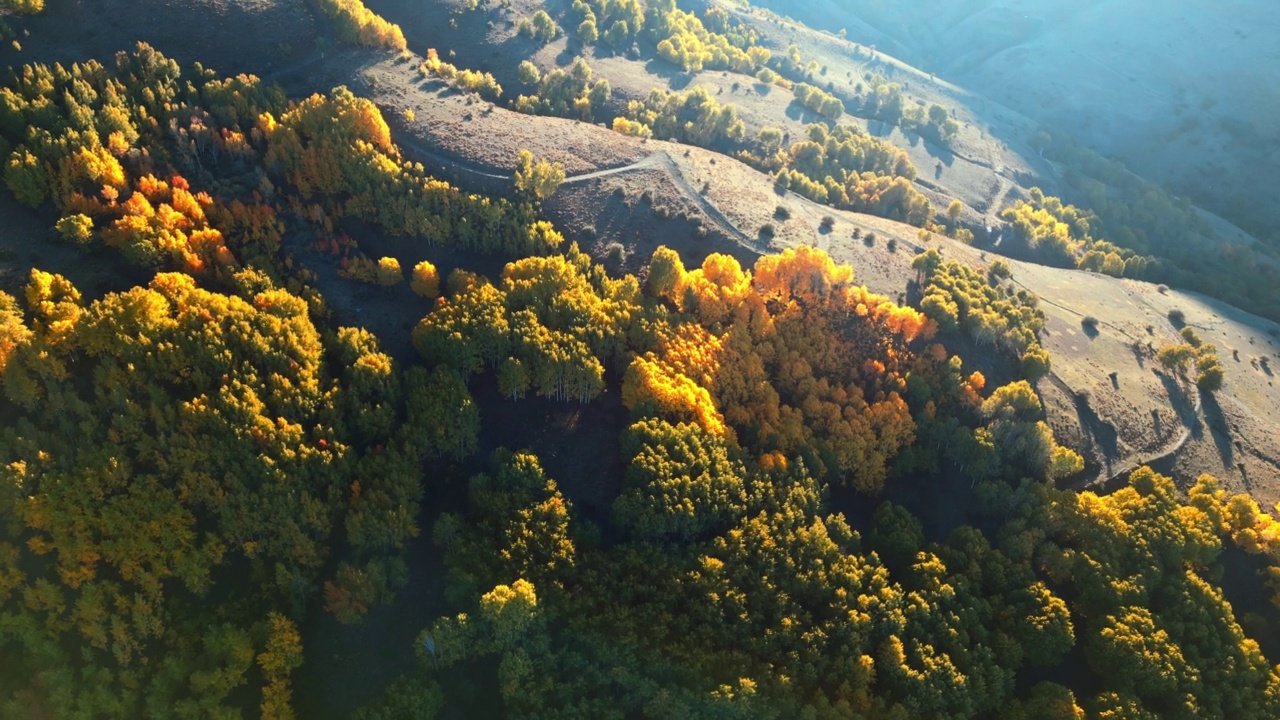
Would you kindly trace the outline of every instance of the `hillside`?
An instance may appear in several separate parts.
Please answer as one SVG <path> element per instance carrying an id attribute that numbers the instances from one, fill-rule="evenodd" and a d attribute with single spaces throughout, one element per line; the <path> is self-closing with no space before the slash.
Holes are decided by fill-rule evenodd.
<path id="1" fill-rule="evenodd" d="M 661 0 L 103 0 L 0 0 L 0 161 L 0 717 L 235 717 L 400 720 L 587 718 L 1260 718 L 1280 713 L 1280 521 L 1267 509 L 1280 507 L 1280 254 L 1233 223 L 1153 182 L 1099 156 L 1089 134 L 1112 121 L 1094 104 L 1072 105 L 1079 136 L 1045 135 L 1034 92 L 1003 94 L 986 85 L 1062 59 L 1057 28 L 1133 17 L 1107 1 L 1001 25 L 1015 5 L 974 0 L 914 21 L 915 3 L 812 4 L 814 29 L 747 3 Z M 1265 57 L 1269 47 L 1224 52 L 1223 69 Z M 1105 53 L 1123 72 L 1137 51 Z"/>
<path id="2" fill-rule="evenodd" d="M 1075 137 L 1108 156 L 1120 158 L 1134 170 L 1271 239 L 1279 220 L 1259 181 L 1280 171 L 1274 116 L 1280 109 L 1275 73 L 1280 57 L 1274 43 L 1280 23 L 1266 4 L 1242 0 L 1209 6 L 1185 6 L 1171 13 L 1120 0 L 1094 3 L 981 0 L 943 4 L 919 2 L 867 3 L 822 0 L 800 4 L 764 2 L 759 4 L 834 33 L 846 27 L 850 37 L 1026 115 L 1053 132 Z"/>

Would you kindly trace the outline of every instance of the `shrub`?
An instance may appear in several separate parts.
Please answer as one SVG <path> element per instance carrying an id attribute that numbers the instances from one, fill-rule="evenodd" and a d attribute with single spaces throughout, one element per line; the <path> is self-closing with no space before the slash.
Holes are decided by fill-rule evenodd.
<path id="1" fill-rule="evenodd" d="M 761 238 L 767 239 L 774 238 L 776 231 L 775 226 L 771 223 L 766 223 L 761 226 L 759 233 Z"/>
<path id="2" fill-rule="evenodd" d="M 1185 314 L 1180 308 L 1174 308 L 1169 310 L 1167 317 L 1174 325 L 1179 327 L 1186 322 Z"/>
<path id="3" fill-rule="evenodd" d="M 896 252 L 897 246 L 898 244 L 896 238 L 891 238 L 887 241 L 886 248 L 891 252 Z M 874 242 L 875 235 L 873 233 L 867 237 L 872 242 Z"/>
<path id="4" fill-rule="evenodd" d="M 1091 315 L 1087 315 L 1082 318 L 1081 323 L 1082 327 L 1092 330 L 1096 330 L 1099 324 L 1099 320 L 1095 317 Z"/>
<path id="5" fill-rule="evenodd" d="M 789 208 L 783 205 L 778 205 L 775 209 L 774 217 L 781 220 L 788 220 L 791 216 L 791 212 Z"/>
<path id="6" fill-rule="evenodd" d="M 821 228 L 829 232 L 833 227 L 835 222 L 835 218 L 830 215 L 825 215 L 821 221 Z"/>

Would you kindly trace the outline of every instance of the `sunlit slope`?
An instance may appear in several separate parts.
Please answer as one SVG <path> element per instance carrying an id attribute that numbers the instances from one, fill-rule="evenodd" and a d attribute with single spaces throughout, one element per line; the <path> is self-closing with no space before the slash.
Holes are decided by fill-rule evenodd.
<path id="1" fill-rule="evenodd" d="M 757 4 L 835 32 L 845 26 L 850 36 L 1035 118 L 1052 131 L 1071 134 L 1105 154 L 1117 156 L 1140 172 L 1255 230 L 1274 227 L 1278 212 L 1265 199 L 1266 179 L 1280 169 L 1280 147 L 1274 118 L 1280 106 L 1277 82 L 1280 71 L 1280 18 L 1269 3 L 1246 0 L 1166 5 L 1108 0 L 1089 3 L 1055 0 L 1029 3 L 1012 0 L 968 0 L 954 3 L 820 0 L 804 3 L 764 1 Z"/>

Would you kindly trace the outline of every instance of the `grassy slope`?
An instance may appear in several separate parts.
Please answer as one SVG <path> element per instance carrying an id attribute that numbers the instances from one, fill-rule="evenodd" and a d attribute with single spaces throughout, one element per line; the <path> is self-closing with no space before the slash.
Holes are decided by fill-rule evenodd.
<path id="1" fill-rule="evenodd" d="M 1090 3 L 1055 0 L 1027 4 L 1010 0 L 975 0 L 953 3 L 853 3 L 846 0 L 819 0 L 799 4 L 764 1 L 759 3 L 831 31 L 847 26 L 850 36 L 894 53 L 959 84 L 1023 112 L 1055 130 L 1069 133 L 1109 155 L 1116 155 L 1142 173 L 1256 229 L 1275 231 L 1280 215 L 1268 198 L 1268 183 L 1257 181 L 1280 172 L 1280 137 L 1272 120 L 1280 109 L 1280 96 L 1275 93 L 1280 56 L 1275 43 L 1280 21 L 1268 4 L 1237 0 L 1208 5 L 1184 3 L 1168 7 L 1112 0 Z"/>

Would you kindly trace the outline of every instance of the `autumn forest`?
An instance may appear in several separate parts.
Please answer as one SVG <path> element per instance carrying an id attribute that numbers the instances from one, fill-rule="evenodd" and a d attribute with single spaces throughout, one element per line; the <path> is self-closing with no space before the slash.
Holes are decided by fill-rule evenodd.
<path id="1" fill-rule="evenodd" d="M 48 232 L 37 242 L 122 271 L 105 290 L 43 265 L 36 245 L 30 270 L 0 289 L 0 714 L 6 718 L 797 718 L 996 718 L 1003 720 L 1280 717 L 1280 526 L 1257 500 L 1204 473 L 1190 479 L 1140 466 L 1109 489 L 1081 489 L 1088 459 L 1049 423 L 1043 389 L 1053 367 L 1042 302 L 1014 280 L 1005 262 L 976 268 L 933 244 L 910 254 L 912 281 L 894 296 L 868 290 L 853 267 L 812 244 L 750 250 L 655 240 L 635 271 L 608 264 L 580 229 L 556 223 L 546 205 L 570 180 L 563 165 L 525 150 L 499 192 L 444 179 L 401 141 L 401 118 L 346 85 L 300 95 L 256 74 L 227 75 L 138 42 L 112 56 L 14 66 L 0 86 L 0 149 L 5 193 Z M 513 32 L 535 49 L 569 32 L 581 46 L 644 54 L 679 70 L 743 73 L 745 83 L 787 88 L 807 114 L 804 134 L 748 130 L 728 101 L 703 88 L 661 89 L 619 105 L 605 73 L 581 60 L 544 73 L 527 61 L 517 92 L 432 50 L 410 72 L 531 116 L 580 118 L 640 144 L 670 140 L 722 153 L 769 177 L 778 193 L 970 244 L 960 213 L 932 205 L 905 150 L 839 120 L 846 108 L 945 145 L 958 129 L 945 108 L 903 107 L 895 85 L 842 105 L 798 55 L 764 42 L 722 9 L 675 1 L 583 0 L 531 18 Z M 1011 256 L 1113 276 L 1205 285 L 1222 281 L 1219 265 L 1194 277 L 1187 250 L 1155 248 L 1153 227 L 1112 205 L 1095 215 L 1039 191 L 1005 209 Z M 318 0 L 337 52 L 404 52 L 405 32 L 357 0 Z M 1192 330 L 1159 351 L 1169 381 L 1210 398 L 1237 371 Z M 364 635 L 397 650 L 340 713 L 309 697 L 344 680 L 333 638 Z M 501 441 L 568 413 L 608 441 L 573 449 L 581 464 Z M 366 325 L 333 298 L 357 291 L 407 315 L 403 324 Z M 64 6 L 6 0 L 3 21 Z M 412 249 L 412 265 L 385 248 Z"/>

